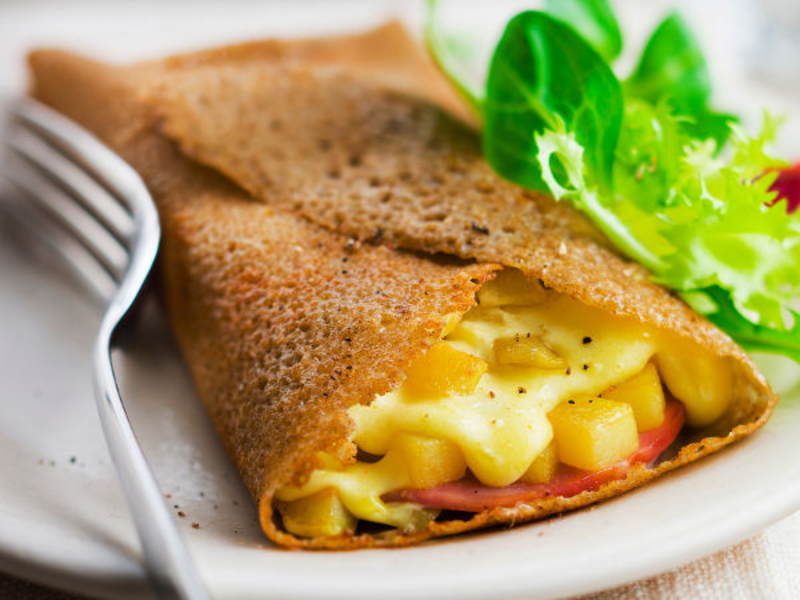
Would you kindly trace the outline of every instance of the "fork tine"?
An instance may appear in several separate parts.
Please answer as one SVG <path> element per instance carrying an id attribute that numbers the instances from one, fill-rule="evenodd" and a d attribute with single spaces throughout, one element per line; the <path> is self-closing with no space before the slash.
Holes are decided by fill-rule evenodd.
<path id="1" fill-rule="evenodd" d="M 141 195 L 141 183 L 137 174 L 117 156 L 110 152 L 95 138 L 80 126 L 65 119 L 46 106 L 28 101 L 23 101 L 9 106 L 9 117 L 16 122 L 25 124 L 34 130 L 51 145 L 57 148 L 87 172 L 112 195 L 136 217 L 141 205 L 129 200 Z"/>
<path id="2" fill-rule="evenodd" d="M 64 233 L 69 232 L 75 240 L 94 256 L 96 261 L 106 269 L 113 279 L 119 282 L 124 275 L 128 262 L 128 253 L 115 237 L 108 232 L 100 223 L 69 195 L 52 182 L 37 168 L 20 155 L 10 152 L 3 166 L 3 173 L 8 182 L 60 222 Z"/>
<path id="3" fill-rule="evenodd" d="M 128 246 L 134 231 L 134 223 L 132 217 L 116 198 L 90 176 L 85 169 L 75 167 L 74 163 L 44 140 L 31 128 L 18 122 L 7 129 L 5 142 L 14 150 L 40 169 L 57 184 L 84 206 L 86 210 L 103 223 L 122 245 Z"/>
<path id="4" fill-rule="evenodd" d="M 107 303 L 116 291 L 117 283 L 108 272 L 91 253 L 46 212 L 35 204 L 16 197 L 9 191 L 0 202 L 0 210 L 12 220 L 16 226 L 15 230 L 24 235 L 26 242 L 32 238 L 41 243 L 54 255 L 66 263 L 72 273 L 78 276 L 82 283 L 103 302 Z M 0 192 L 6 191 L 0 188 Z"/>

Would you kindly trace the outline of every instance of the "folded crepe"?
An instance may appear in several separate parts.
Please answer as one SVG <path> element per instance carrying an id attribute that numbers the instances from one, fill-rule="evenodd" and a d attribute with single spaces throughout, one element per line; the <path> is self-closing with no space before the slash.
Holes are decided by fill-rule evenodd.
<path id="1" fill-rule="evenodd" d="M 257 503 L 264 533 L 282 546 L 310 548 L 398 546 L 494 524 L 529 521 L 612 497 L 730 444 L 764 425 L 777 398 L 744 351 L 668 291 L 650 282 L 647 271 L 612 252 L 603 236 L 572 208 L 500 180 L 485 163 L 468 114 L 413 40 L 395 23 L 365 34 L 340 38 L 244 44 L 117 68 L 55 50 L 32 53 L 33 95 L 91 130 L 141 173 L 158 205 L 164 233 L 159 280 L 170 320 L 201 397 L 232 460 Z"/>

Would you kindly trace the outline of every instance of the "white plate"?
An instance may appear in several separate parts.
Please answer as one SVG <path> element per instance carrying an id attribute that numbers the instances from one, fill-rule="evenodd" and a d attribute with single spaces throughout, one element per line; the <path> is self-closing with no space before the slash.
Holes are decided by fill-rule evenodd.
<path id="1" fill-rule="evenodd" d="M 800 507 L 800 391 L 787 393 L 771 423 L 761 432 L 730 449 L 598 507 L 511 530 L 498 529 L 402 550 L 346 553 L 302 553 L 277 550 L 262 538 L 255 510 L 202 411 L 159 311 L 150 305 L 131 348 L 117 357 L 123 391 L 139 436 L 169 501 L 187 516 L 178 519 L 205 582 L 216 598 L 402 598 L 406 597 L 457 598 L 561 596 L 596 590 L 667 570 L 737 542 Z M 21 250 L 4 228 L 0 234 L 0 460 L 0 570 L 97 596 L 147 596 L 137 542 L 103 442 L 89 382 L 89 352 L 100 312 L 71 281 Z M 147 42 L 148 53 L 156 54 L 176 43 L 162 37 L 186 11 L 173 5 L 146 14 L 127 3 L 112 10 L 97 3 L 64 11 L 58 4 L 47 5 L 51 20 L 38 20 L 31 4 L 17 3 L 0 11 L 0 72 L 13 73 L 24 45 L 34 41 L 80 41 L 84 47 L 109 49 L 116 57 L 136 56 Z M 222 10 L 210 7 L 194 16 L 194 34 L 180 33 L 178 44 L 185 46 L 258 34 L 325 30 L 322 4 L 302 4 L 315 9 L 313 24 L 283 6 L 244 4 Z M 775 384 L 786 391 L 797 384 L 797 370 L 783 362 L 769 364 Z M 348 3 L 361 11 L 341 25 L 354 27 L 378 20 L 365 3 Z M 144 24 L 150 26 L 151 38 L 124 36 Z M 262 18 L 285 16 L 263 27 L 253 25 L 255 12 Z M 19 87 L 19 76 L 0 80 L 0 89 Z M 718 11 L 720 3 L 696 3 Z M 749 97 L 759 94 L 757 86 L 749 85 Z"/>

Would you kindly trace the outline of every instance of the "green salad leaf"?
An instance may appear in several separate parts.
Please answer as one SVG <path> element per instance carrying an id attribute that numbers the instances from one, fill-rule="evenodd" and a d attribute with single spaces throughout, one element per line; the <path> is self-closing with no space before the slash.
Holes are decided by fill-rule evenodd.
<path id="1" fill-rule="evenodd" d="M 546 0 L 545 7 L 545 12 L 575 29 L 608 63 L 612 63 L 621 53 L 623 46 L 622 34 L 616 17 L 607 0 Z"/>
<path id="2" fill-rule="evenodd" d="M 476 43 L 465 34 L 446 31 L 441 16 L 443 2 L 439 0 L 427 0 L 424 29 L 426 46 L 437 64 L 448 76 L 458 91 L 476 115 L 482 117 L 486 80 L 485 73 L 476 64 Z M 620 53 L 623 45 L 621 30 L 608 0 L 546 0 L 546 11 L 553 17 L 562 21 L 590 41 L 596 50 L 611 63 Z"/>
<path id="3" fill-rule="evenodd" d="M 673 13 L 664 19 L 647 42 L 638 65 L 631 77 L 625 83 L 626 94 L 655 104 L 666 97 L 670 99 L 682 114 L 692 114 L 705 108 L 712 94 L 711 78 L 701 47 L 683 18 L 677 13 Z"/>
<path id="4" fill-rule="evenodd" d="M 542 166 L 537 158 L 538 145 L 534 135 L 547 129 L 554 130 L 564 124 L 568 132 L 573 132 L 578 143 L 588 151 L 586 158 L 588 171 L 598 181 L 605 185 L 610 184 L 613 156 L 621 124 L 623 108 L 622 92 L 619 82 L 604 60 L 569 27 L 541 12 L 530 11 L 519 14 L 511 20 L 498 44 L 490 65 L 484 107 L 484 151 L 489 162 L 501 175 L 526 187 L 541 190 L 548 189 L 542 178 Z"/>
<path id="5" fill-rule="evenodd" d="M 729 139 L 732 131 L 732 126 L 740 121 L 736 115 L 714 111 L 709 109 L 696 112 L 684 121 L 684 127 L 693 139 L 712 139 L 716 144 L 717 149 L 721 151 Z"/>
<path id="6" fill-rule="evenodd" d="M 758 351 L 781 354 L 790 358 L 800 363 L 800 313 L 787 309 L 793 321 L 793 325 L 785 330 L 763 327 L 753 323 L 743 316 L 736 307 L 728 292 L 720 287 L 711 287 L 705 291 L 715 304 L 715 308 L 707 314 L 709 320 L 726 332 L 746 350 L 751 352 Z"/>
<path id="7" fill-rule="evenodd" d="M 448 76 L 458 91 L 476 115 L 481 115 L 484 96 L 485 81 L 479 70 L 475 65 L 473 43 L 463 35 L 448 34 L 443 28 L 439 15 L 441 4 L 438 0 L 428 0 L 425 24 L 425 39 L 430 53 L 438 65 Z"/>
<path id="8" fill-rule="evenodd" d="M 692 137 L 700 139 L 713 138 L 717 143 L 717 147 L 721 149 L 730 134 L 730 125 L 739 120 L 733 115 L 716 112 L 708 106 L 713 92 L 711 76 L 700 44 L 683 18 L 674 11 L 664 19 L 654 32 L 647 43 L 637 67 L 631 76 L 623 85 L 627 98 L 640 99 L 652 104 L 668 101 L 674 112 L 687 117 L 684 125 Z"/>
<path id="9" fill-rule="evenodd" d="M 500 175 L 524 187 L 551 193 L 558 201 L 568 201 L 586 214 L 624 254 L 648 268 L 655 280 L 669 287 L 748 349 L 775 352 L 800 361 L 800 315 L 787 307 L 800 295 L 800 222 L 783 211 L 768 208 L 775 201 L 776 170 L 787 165 L 769 156 L 767 147 L 774 139 L 781 121 L 766 114 L 761 134 L 749 137 L 732 116 L 716 112 L 709 104 L 712 92 L 710 75 L 699 45 L 684 20 L 674 12 L 653 33 L 632 76 L 622 85 L 608 63 L 615 55 L 597 42 L 586 23 L 601 13 L 592 13 L 601 3 L 577 0 L 556 8 L 561 0 L 547 3 L 552 14 L 528 10 L 511 19 L 493 54 L 482 102 L 484 152 L 489 163 Z"/>
<path id="10" fill-rule="evenodd" d="M 614 181 L 617 194 L 624 198 L 636 198 L 637 205 L 651 212 L 663 207 L 673 200 L 670 191 L 673 183 L 680 178 L 682 167 L 681 158 L 683 149 L 690 141 L 684 121 L 673 113 L 669 104 L 664 101 L 654 105 L 642 101 L 630 100 L 626 103 L 620 139 L 615 152 Z"/>

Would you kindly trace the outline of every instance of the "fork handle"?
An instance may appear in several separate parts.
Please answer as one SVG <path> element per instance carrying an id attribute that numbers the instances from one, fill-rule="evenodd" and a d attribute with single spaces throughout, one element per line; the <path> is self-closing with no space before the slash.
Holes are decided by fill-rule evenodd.
<path id="1" fill-rule="evenodd" d="M 94 348 L 95 375 L 94 384 L 100 419 L 110 453 L 142 545 L 145 568 L 158 597 L 165 600 L 206 600 L 208 596 L 151 469 L 139 445 L 120 395 L 111 358 L 111 350 L 117 325 L 116 319 L 106 318 L 101 326 Z"/>

